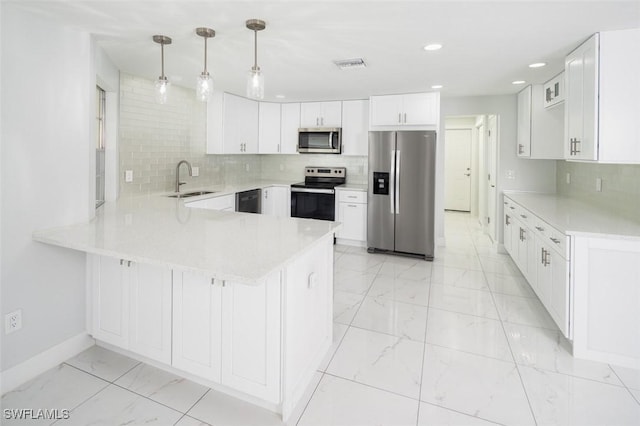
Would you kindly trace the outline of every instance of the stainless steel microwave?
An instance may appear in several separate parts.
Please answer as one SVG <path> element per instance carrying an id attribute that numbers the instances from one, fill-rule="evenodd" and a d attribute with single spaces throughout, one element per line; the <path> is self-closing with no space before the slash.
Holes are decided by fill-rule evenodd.
<path id="1" fill-rule="evenodd" d="M 341 154 L 341 128 L 299 128 L 298 135 L 298 140 L 297 151 L 300 153 L 316 153 Z"/>

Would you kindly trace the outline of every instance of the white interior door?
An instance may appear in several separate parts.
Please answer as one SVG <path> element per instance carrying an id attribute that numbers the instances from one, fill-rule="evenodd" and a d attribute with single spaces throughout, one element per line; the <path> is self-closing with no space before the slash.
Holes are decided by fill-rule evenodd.
<path id="1" fill-rule="evenodd" d="M 445 131 L 445 210 L 470 211 L 471 187 L 471 153 L 472 129 L 449 129 Z"/>
<path id="2" fill-rule="evenodd" d="M 478 164 L 479 169 L 478 172 L 479 179 L 478 196 L 478 220 L 483 228 L 486 229 L 488 188 L 487 155 L 487 151 L 485 118 L 478 122 L 476 129 L 478 144 L 478 155 L 479 159 Z"/>
<path id="3" fill-rule="evenodd" d="M 488 180 L 489 184 L 488 189 L 487 211 L 488 233 L 494 242 L 497 240 L 496 235 L 496 229 L 497 219 L 496 215 L 497 201 L 496 179 L 497 175 L 497 156 L 498 132 L 497 115 L 490 115 L 488 121 L 488 130 L 487 134 L 488 148 Z"/>

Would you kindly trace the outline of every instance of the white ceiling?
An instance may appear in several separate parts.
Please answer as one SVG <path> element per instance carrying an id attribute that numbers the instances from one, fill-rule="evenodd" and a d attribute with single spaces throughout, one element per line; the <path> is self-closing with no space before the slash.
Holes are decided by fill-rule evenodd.
<path id="1" fill-rule="evenodd" d="M 267 29 L 258 33 L 258 63 L 265 74 L 266 100 L 275 100 L 275 95 L 285 95 L 285 101 L 365 98 L 372 94 L 430 91 L 433 84 L 443 84 L 442 96 L 494 95 L 515 93 L 521 89 L 510 82 L 521 78 L 531 83 L 542 83 L 562 70 L 564 56 L 594 32 L 640 27 L 640 1 L 357 1 L 222 1 L 158 0 L 122 1 L 17 0 L 20 6 L 52 21 L 94 34 L 98 43 L 123 72 L 155 79 L 160 73 L 160 47 L 150 39 L 155 33 L 170 36 L 174 43 L 165 47 L 165 72 L 173 83 L 193 88 L 203 66 L 203 40 L 194 33 L 197 26 L 212 27 L 217 35 L 209 41 L 209 68 L 217 88 L 244 95 L 246 74 L 253 63 L 253 33 L 244 27 L 246 19 L 257 18 L 267 21 Z M 362 56 L 368 66 L 364 69 L 341 71 L 331 61 Z M 440 51 L 426 52 L 421 47 L 433 41 L 445 45 Z M 549 63 L 545 68 L 530 69 L 527 64 L 541 61 Z"/>

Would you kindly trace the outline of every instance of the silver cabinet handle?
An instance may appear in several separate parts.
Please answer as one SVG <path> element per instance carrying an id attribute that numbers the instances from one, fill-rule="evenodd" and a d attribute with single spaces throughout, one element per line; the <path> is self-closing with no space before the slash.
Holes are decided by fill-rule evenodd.
<path id="1" fill-rule="evenodd" d="M 521 144 L 519 144 L 518 147 L 518 154 L 523 154 L 524 152 L 524 146 Z"/>
<path id="2" fill-rule="evenodd" d="M 511 210 L 515 210 L 515 207 L 514 206 L 510 206 L 510 207 Z"/>
<path id="3" fill-rule="evenodd" d="M 406 125 L 407 121 L 407 113 L 404 113 L 404 122 Z"/>
<path id="4" fill-rule="evenodd" d="M 211 278 L 211 285 L 215 285 L 215 279 L 213 278 Z"/>
<path id="5" fill-rule="evenodd" d="M 468 173 L 463 174 L 466 176 L 470 176 L 472 174 Z"/>
<path id="6" fill-rule="evenodd" d="M 400 124 L 402 123 L 401 114 L 402 113 L 398 113 L 398 123 Z"/>
<path id="7" fill-rule="evenodd" d="M 505 223 L 506 225 L 510 225 L 511 224 L 510 221 L 510 217 L 507 215 L 505 215 Z"/>
<path id="8" fill-rule="evenodd" d="M 545 254 L 544 263 L 545 267 L 549 265 L 550 265 L 551 261 L 550 262 L 550 257 L 549 257 L 551 253 L 550 251 L 545 250 Z"/>
<path id="9" fill-rule="evenodd" d="M 550 237 L 550 240 L 556 244 L 559 244 L 561 241 L 553 237 Z"/>
<path id="10" fill-rule="evenodd" d="M 535 226 L 535 230 L 536 229 L 541 232 L 545 231 L 544 230 L 544 228 L 537 226 Z"/>
<path id="11" fill-rule="evenodd" d="M 277 144 L 277 152 L 281 152 L 281 149 L 280 144 Z"/>
<path id="12" fill-rule="evenodd" d="M 526 215 L 522 214 L 519 215 L 524 219 L 528 218 L 527 217 Z"/>
<path id="13" fill-rule="evenodd" d="M 545 252 L 545 249 L 543 248 L 541 248 L 541 264 L 545 265 L 544 264 Z"/>
<path id="14" fill-rule="evenodd" d="M 316 117 L 316 126 L 320 125 L 319 124 L 319 117 Z"/>
<path id="15" fill-rule="evenodd" d="M 320 121 L 321 125 L 324 126 L 324 118 L 322 117 L 321 116 Z"/>
<path id="16" fill-rule="evenodd" d="M 348 204 L 347 206 L 352 208 L 356 208 L 358 206 L 354 204 Z"/>
<path id="17" fill-rule="evenodd" d="M 346 197 L 348 198 L 356 199 L 359 197 L 350 195 L 348 196 Z"/>

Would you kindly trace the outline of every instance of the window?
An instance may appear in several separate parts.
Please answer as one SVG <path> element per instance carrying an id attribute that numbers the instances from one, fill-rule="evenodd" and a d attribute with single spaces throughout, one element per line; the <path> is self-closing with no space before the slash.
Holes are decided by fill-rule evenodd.
<path id="1" fill-rule="evenodd" d="M 96 209 L 105 203 L 105 113 L 106 95 L 105 91 L 98 86 L 96 86 L 96 167 L 96 198 L 95 203 Z"/>

